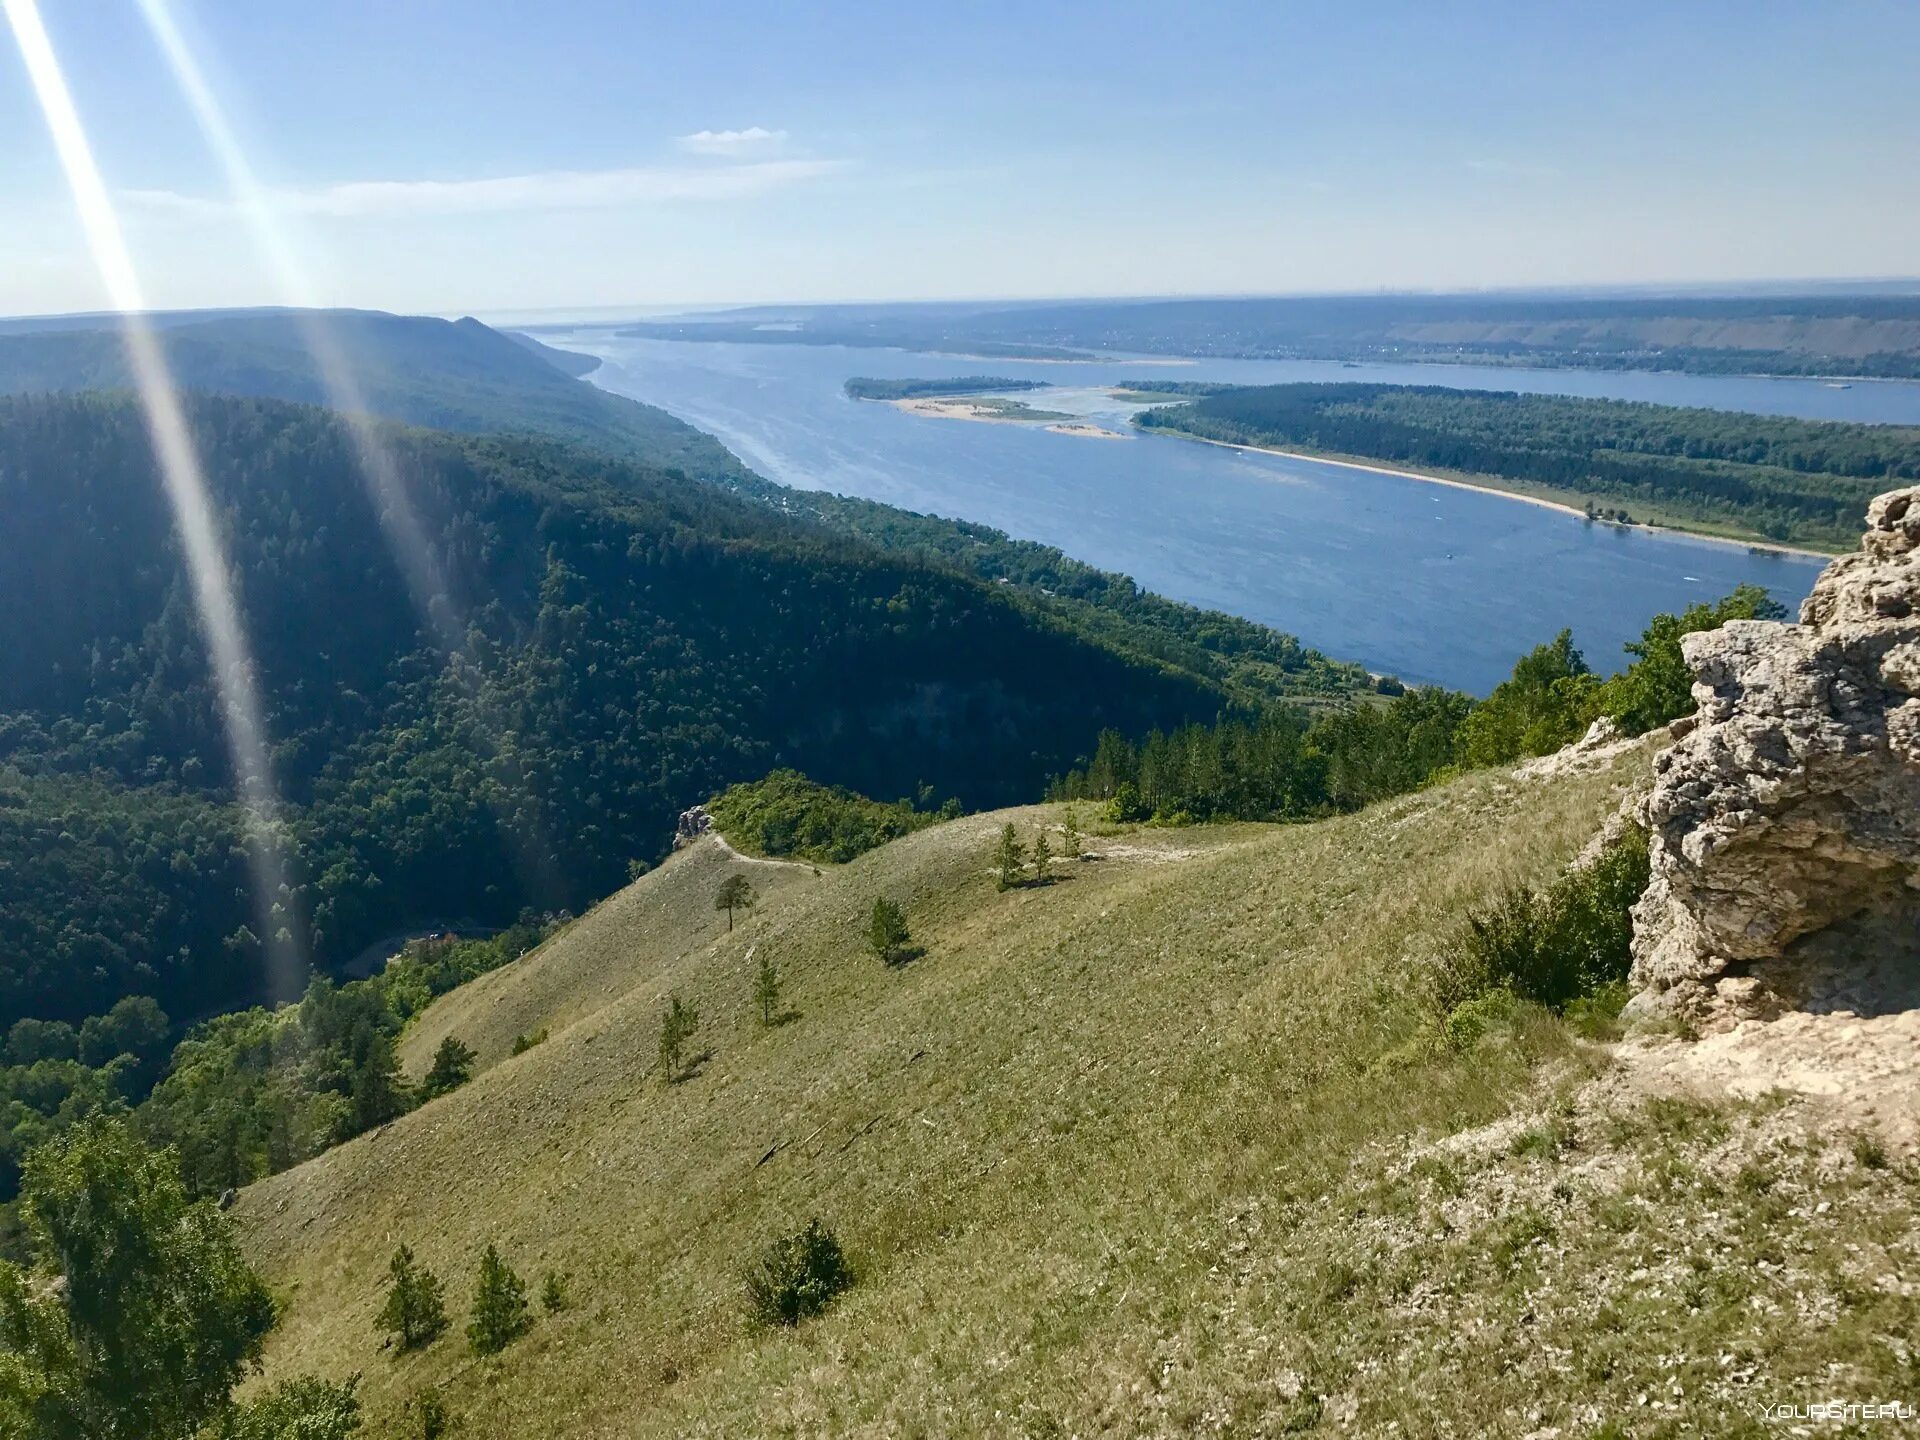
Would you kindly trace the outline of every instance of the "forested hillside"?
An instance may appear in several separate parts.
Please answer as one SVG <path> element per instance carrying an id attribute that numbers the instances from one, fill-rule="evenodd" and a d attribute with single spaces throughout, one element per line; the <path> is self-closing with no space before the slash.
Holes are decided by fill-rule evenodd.
<path id="1" fill-rule="evenodd" d="M 288 813 L 294 883 L 279 921 L 327 962 L 420 917 L 461 916 L 503 923 L 527 909 L 580 908 L 626 879 L 629 861 L 658 855 L 678 808 L 782 764 L 884 798 L 931 789 L 976 807 L 1032 796 L 1109 726 L 1131 733 L 1215 714 L 1227 695 L 1204 676 L 1162 663 L 956 570 L 876 549 L 684 476 L 544 441 L 394 431 L 388 439 L 423 517 L 467 643 L 453 666 L 426 644 L 355 467 L 345 425 L 328 412 L 271 401 L 196 397 L 189 412 L 225 522 Z M 28 1013 L 78 1019 L 129 993 L 153 994 L 176 1016 L 246 998 L 259 964 L 238 825 L 202 647 L 140 414 L 129 398 L 90 396 L 0 400 L 0 528 L 10 537 L 0 605 L 12 621 L 0 681 L 0 1022 Z"/>
<path id="2" fill-rule="evenodd" d="M 1021 590 L 1028 601 L 1059 613 L 1064 622 L 1209 678 L 1243 701 L 1286 695 L 1325 700 L 1352 693 L 1368 684 L 1364 669 L 1334 661 L 1265 626 L 1143 592 L 1130 578 L 1083 564 L 1048 546 L 1014 539 L 988 526 L 915 514 L 876 502 L 778 486 L 746 469 L 715 439 L 661 410 L 602 391 L 574 376 L 592 367 L 589 358 L 550 349 L 525 336 L 510 338 L 470 319 L 456 323 L 367 312 L 329 312 L 322 317 L 346 352 L 373 413 L 410 423 L 471 433 L 546 435 L 727 486 L 752 501 L 923 563 L 937 563 Z M 327 398 L 293 312 L 225 314 L 210 322 L 168 315 L 162 333 L 179 381 L 196 389 L 321 403 Z M 120 342 L 99 318 L 80 317 L 25 334 L 0 329 L 0 393 L 33 393 L 127 384 Z"/>
<path id="3" fill-rule="evenodd" d="M 1872 495 L 1920 475 L 1920 428 L 1833 423 L 1626 402 L 1498 392 L 1363 384 L 1292 384 L 1234 389 L 1140 415 L 1136 424 L 1215 440 L 1362 456 L 1537 485 L 1641 518 L 1647 506 L 1663 514 L 1774 539 L 1840 546 L 1853 544 Z"/>
<path id="4" fill-rule="evenodd" d="M 524 338 L 511 338 L 478 322 L 355 311 L 307 312 L 272 311 L 225 315 L 202 321 L 174 315 L 157 330 L 178 383 L 192 390 L 333 404 L 309 345 L 312 325 L 322 326 L 349 366 L 371 413 L 413 424 L 465 433 L 528 432 L 588 443 L 617 455 L 714 479 L 743 474 L 745 469 L 716 440 L 655 408 L 614 395 L 575 378 L 593 368 L 588 358 L 559 352 Z M 0 395 L 132 388 L 119 331 L 98 322 L 22 333 L 0 333 Z"/>

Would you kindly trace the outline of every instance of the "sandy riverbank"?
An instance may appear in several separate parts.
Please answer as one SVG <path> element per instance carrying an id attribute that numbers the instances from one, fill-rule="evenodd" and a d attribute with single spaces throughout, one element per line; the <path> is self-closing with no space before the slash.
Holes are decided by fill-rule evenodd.
<path id="1" fill-rule="evenodd" d="M 908 413 L 922 416 L 1041 428 L 1054 433 L 1090 438 L 1128 440 L 1131 436 L 1084 421 L 1059 417 L 1060 411 L 1035 411 L 1024 402 L 964 396 L 898 398 L 885 402 Z"/>
<path id="2" fill-rule="evenodd" d="M 1553 510 L 1576 518 L 1587 519 L 1586 511 L 1577 506 L 1492 485 L 1355 460 L 1337 458 L 1274 447 L 1227 442 L 1165 428 L 1154 433 L 1235 450 L 1267 454 L 1467 490 Z M 1635 522 L 1624 526 L 1612 521 L 1597 521 L 1619 527 L 1654 534 L 1675 535 L 1706 542 L 1830 561 L 1837 553 L 1761 540 L 1749 540 L 1706 533 L 1677 526 Z"/>

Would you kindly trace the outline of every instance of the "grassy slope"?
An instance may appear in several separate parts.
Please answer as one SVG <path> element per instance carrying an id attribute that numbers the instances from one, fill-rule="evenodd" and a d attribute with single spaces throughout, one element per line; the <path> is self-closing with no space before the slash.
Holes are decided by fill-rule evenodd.
<path id="1" fill-rule="evenodd" d="M 477 1051 L 477 1070 L 509 1057 L 513 1039 L 545 1028 L 551 1034 L 617 1001 L 629 991 L 715 942 L 727 929 L 726 915 L 714 909 L 713 897 L 728 874 L 744 874 L 765 902 L 811 875 L 811 867 L 733 858 L 710 842 L 675 853 L 643 881 L 616 894 L 540 949 L 447 994 L 407 1029 L 398 1051 L 403 1067 L 415 1077 L 424 1074 L 440 1041 L 451 1033 Z"/>
<path id="2" fill-rule="evenodd" d="M 269 1368 L 360 1372 L 376 1425 L 420 1388 L 436 1384 L 479 1435 L 1274 1433 L 1347 1419 L 1362 1433 L 1523 1433 L 1551 1423 L 1585 1435 L 1607 1414 L 1742 1434 L 1733 1376 L 1771 1397 L 1901 1392 L 1884 1336 L 1912 1332 L 1916 1302 L 1880 1276 L 1913 1262 L 1913 1178 L 1776 1136 L 1762 1161 L 1734 1142 L 1752 1122 L 1678 1107 L 1590 1119 L 1551 1098 L 1599 1064 L 1543 1019 L 1461 1057 L 1384 1062 L 1418 1025 L 1409 970 L 1465 905 L 1520 877 L 1543 878 L 1580 846 L 1647 762 L 1639 751 L 1605 774 L 1548 782 L 1487 775 L 1320 825 L 1134 832 L 1054 887 L 995 894 L 984 861 L 999 814 L 938 825 L 783 891 L 734 935 L 669 958 L 680 941 L 644 933 L 671 868 L 627 891 L 635 933 L 586 968 L 628 966 L 607 1006 L 385 1130 L 249 1190 L 238 1207 L 252 1251 L 293 1298 Z M 472 1361 L 456 1333 L 417 1357 L 382 1356 L 371 1326 L 387 1255 L 404 1238 L 447 1278 L 457 1327 L 479 1248 L 494 1239 L 527 1275 L 571 1271 L 577 1304 L 491 1362 Z M 839 1229 L 862 1278 L 840 1307 L 796 1334 L 751 1335 L 739 1323 L 738 1275 L 755 1246 L 817 1213 Z M 698 1005 L 711 1056 L 696 1079 L 668 1088 L 652 1073 L 658 1013 L 669 990 Z M 926 956 L 890 974 L 858 951 L 859 919 L 877 892 L 903 900 Z M 765 1033 L 750 1020 L 747 946 L 778 956 L 798 1019 Z M 1551 1143 L 1435 1142 L 1518 1109 Z M 1005 812 L 1025 827 L 1057 811 Z"/>

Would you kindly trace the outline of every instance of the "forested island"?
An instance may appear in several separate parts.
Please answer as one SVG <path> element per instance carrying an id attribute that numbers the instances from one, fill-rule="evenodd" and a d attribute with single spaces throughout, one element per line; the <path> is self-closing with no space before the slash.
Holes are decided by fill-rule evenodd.
<path id="1" fill-rule="evenodd" d="M 1024 392 L 1047 388 L 1050 382 L 981 375 L 946 378 L 920 379 L 885 379 L 869 377 L 852 377 L 844 383 L 845 394 L 854 399 L 889 401 L 925 397 L 971 395 L 987 392 Z"/>
<path id="2" fill-rule="evenodd" d="M 1836 423 L 1608 400 L 1376 384 L 1293 384 L 1229 389 L 1136 416 L 1137 426 L 1219 442 L 1408 465 L 1423 473 L 1566 504 L 1595 518 L 1654 524 L 1719 536 L 1830 549 L 1846 548 L 1861 529 L 1867 501 L 1876 493 L 1920 476 L 1920 428 Z"/>

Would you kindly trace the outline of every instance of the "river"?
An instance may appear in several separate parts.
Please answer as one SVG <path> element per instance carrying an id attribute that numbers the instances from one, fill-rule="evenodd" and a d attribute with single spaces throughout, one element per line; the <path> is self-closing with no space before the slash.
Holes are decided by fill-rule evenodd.
<path id="1" fill-rule="evenodd" d="M 1744 581 L 1762 585 L 1791 608 L 1804 597 L 1822 561 L 1693 538 L 1620 529 L 1499 496 L 1317 462 L 1230 450 L 1168 436 L 1127 433 L 1128 406 L 1110 400 L 1103 388 L 1129 379 L 1368 380 L 1605 396 L 1820 418 L 1920 423 L 1920 384 L 1862 382 L 1841 390 L 1811 380 L 1416 365 L 1347 366 L 1316 362 L 1102 360 L 1061 364 L 939 356 L 881 349 L 639 340 L 586 328 L 539 338 L 604 360 L 590 378 L 608 389 L 661 407 L 717 437 L 758 472 L 787 485 L 864 497 L 923 512 L 986 523 L 1132 577 L 1157 593 L 1269 623 L 1330 654 L 1417 682 L 1438 682 L 1483 694 L 1508 673 L 1516 656 L 1568 626 L 1596 670 L 1611 672 L 1652 614 L 1719 597 Z M 922 417 L 843 395 L 848 377 L 941 377 L 976 374 L 1042 379 L 1060 388 L 1026 398 L 1048 409 L 1069 410 L 1128 438 L 1094 439 L 1025 426 Z"/>

